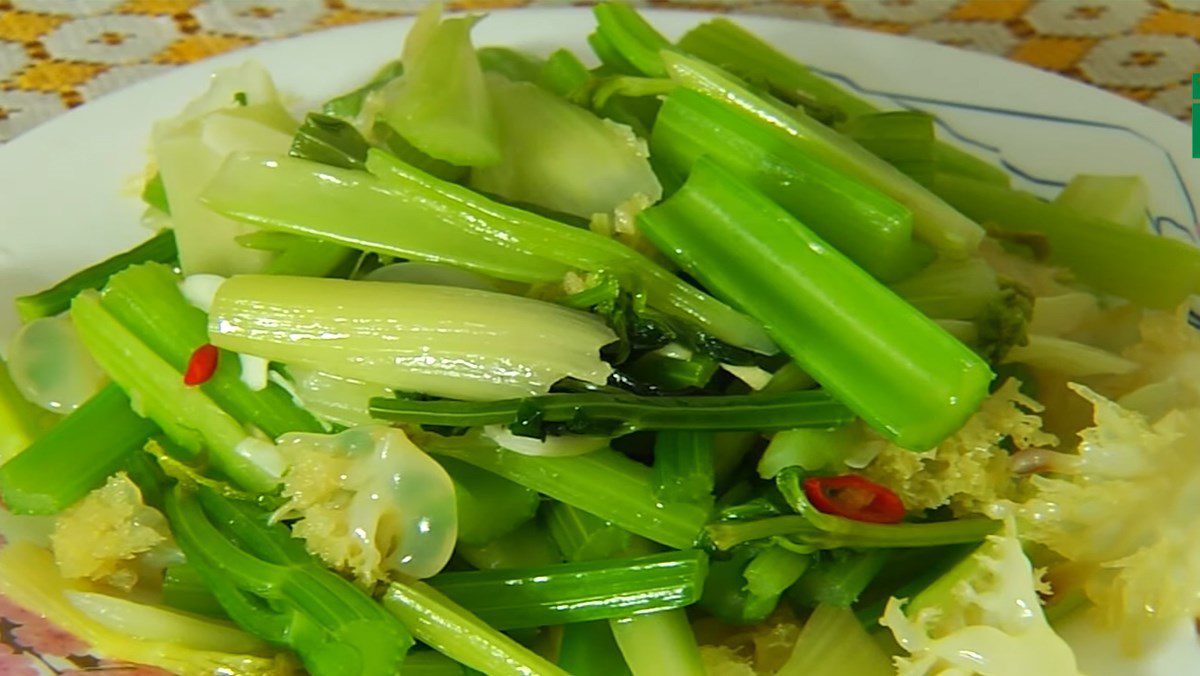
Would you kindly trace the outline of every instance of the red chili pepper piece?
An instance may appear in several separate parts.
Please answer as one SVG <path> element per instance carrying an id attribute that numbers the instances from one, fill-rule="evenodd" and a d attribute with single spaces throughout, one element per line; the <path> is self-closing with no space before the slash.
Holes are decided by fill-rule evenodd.
<path id="1" fill-rule="evenodd" d="M 831 477 L 811 477 L 804 480 L 803 488 L 808 499 L 819 511 L 862 522 L 890 524 L 900 522 L 905 514 L 905 508 L 900 498 L 890 489 L 857 475 L 844 475 Z"/>
<path id="2" fill-rule="evenodd" d="M 213 375 L 218 365 L 219 351 L 217 347 L 211 344 L 204 344 L 197 348 L 191 356 L 184 377 L 184 385 L 195 386 L 207 382 Z"/>

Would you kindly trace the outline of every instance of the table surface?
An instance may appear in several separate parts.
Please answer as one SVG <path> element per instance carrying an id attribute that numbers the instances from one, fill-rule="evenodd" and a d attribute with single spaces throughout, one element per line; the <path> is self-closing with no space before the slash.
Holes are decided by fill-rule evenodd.
<path id="1" fill-rule="evenodd" d="M 265 41 L 335 26 L 409 15 L 426 2 L 421 0 L 0 0 L 0 144 L 86 101 L 183 64 Z M 1200 0 L 663 0 L 653 6 L 764 14 L 906 35 L 1001 56 L 1078 79 L 1134 99 L 1186 121 L 1191 118 L 1193 73 L 1200 70 Z M 452 8 L 478 10 L 525 6 L 561 6 L 573 4 L 571 0 L 469 0 L 449 3 Z"/>

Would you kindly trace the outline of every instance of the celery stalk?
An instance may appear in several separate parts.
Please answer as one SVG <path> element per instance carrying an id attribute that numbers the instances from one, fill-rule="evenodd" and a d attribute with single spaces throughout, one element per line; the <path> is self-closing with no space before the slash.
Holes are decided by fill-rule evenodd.
<path id="1" fill-rule="evenodd" d="M 18 297 L 15 302 L 21 321 L 28 322 L 38 318 L 57 315 L 69 309 L 70 301 L 80 292 L 87 289 L 101 289 L 112 275 L 132 265 L 149 262 L 170 263 L 177 259 L 174 233 L 166 229 L 148 240 L 129 250 L 118 254 L 72 275 L 50 288 L 35 294 Z"/>
<path id="2" fill-rule="evenodd" d="M 802 549 L 873 548 L 929 547 L 952 544 L 979 542 L 999 529 L 999 522 L 983 518 L 971 518 L 940 522 L 883 525 L 862 523 L 836 517 L 836 525 L 827 529 L 818 527 L 803 516 L 780 516 L 756 520 L 720 522 L 707 526 L 707 533 L 714 545 L 723 550 L 731 549 L 739 544 L 782 535 Z"/>
<path id="3" fill-rule="evenodd" d="M 545 66 L 545 61 L 533 55 L 514 49 L 493 46 L 478 49 L 476 53 L 482 70 L 486 73 L 497 73 L 515 82 L 532 82 L 538 79 Z"/>
<path id="4" fill-rule="evenodd" d="M 687 606 L 698 599 L 707 567 L 707 557 L 700 551 L 689 550 L 638 557 L 540 566 L 535 568 L 443 573 L 429 580 L 431 586 L 493 627 L 503 630 L 624 617 Z"/>
<path id="5" fill-rule="evenodd" d="M 104 483 L 108 476 L 120 469 L 130 455 L 139 451 L 156 429 L 155 425 L 130 411 L 129 400 L 117 385 L 108 385 L 15 457 L 0 467 L 0 493 L 8 510 L 15 514 L 56 514 Z"/>
<path id="6" fill-rule="evenodd" d="M 850 610 L 821 604 L 807 620 L 787 661 L 776 674 L 780 676 L 843 676 L 849 674 L 856 676 L 888 676 L 895 672 L 889 657 L 864 629 Z"/>
<path id="7" fill-rule="evenodd" d="M 206 202 L 220 213 L 269 229 L 297 233 L 381 254 L 461 266 L 502 279 L 525 282 L 558 282 L 570 270 L 609 271 L 629 280 L 644 290 L 650 306 L 670 315 L 693 322 L 727 343 L 769 354 L 777 350 L 757 323 L 692 287 L 643 256 L 612 239 L 492 201 L 465 188 L 435 178 L 373 148 L 368 155 L 368 168 L 377 177 L 289 158 L 268 159 L 245 156 L 232 158 L 206 190 Z M 407 224 L 402 230 L 393 227 L 398 221 Z"/>
<path id="8" fill-rule="evenodd" d="M 859 551 L 838 549 L 827 553 L 789 590 L 788 595 L 792 602 L 807 607 L 816 607 L 822 604 L 848 609 L 856 602 L 867 587 L 880 573 L 888 562 L 890 549 L 870 549 Z"/>
<path id="9" fill-rule="evenodd" d="M 721 69 L 694 58 L 671 52 L 663 52 L 670 77 L 689 89 L 709 97 L 749 120 L 757 121 L 765 133 L 771 132 L 780 144 L 807 155 L 876 189 L 908 208 L 913 214 L 913 227 L 918 237 L 940 251 L 952 256 L 963 256 L 975 250 L 985 234 L 983 229 L 915 181 L 845 137 L 810 118 L 801 111 L 790 111 L 755 94 Z"/>
<path id="10" fill-rule="evenodd" d="M 0 358 L 0 463 L 7 462 L 27 448 L 58 421 L 59 417 L 29 402 L 20 392 L 10 377 L 6 363 Z"/>
<path id="11" fill-rule="evenodd" d="M 631 673 L 614 639 L 613 632 L 608 622 L 597 621 L 570 624 L 563 627 L 558 665 L 568 672 L 578 674 L 603 674 L 607 676 L 629 676 Z"/>
<path id="12" fill-rule="evenodd" d="M 470 40 L 470 32 L 479 17 L 456 17 L 442 20 L 415 39 L 418 32 L 416 26 L 406 43 L 403 59 L 404 75 L 384 88 L 385 104 L 379 116 L 417 148 L 435 158 L 466 166 L 485 166 L 500 161 L 499 136 L 479 61 Z"/>
<path id="13" fill-rule="evenodd" d="M 593 75 L 574 53 L 565 49 L 559 49 L 552 53 L 547 59 L 535 80 L 539 86 L 570 101 L 582 104 L 588 99 L 593 81 Z"/>
<path id="14" fill-rule="evenodd" d="M 218 290 L 210 310 L 209 340 L 219 347 L 402 390 L 473 399 L 541 394 L 562 377 L 570 376 L 601 384 L 612 369 L 599 358 L 598 349 L 615 338 L 598 317 L 534 299 L 472 289 L 394 282 L 371 282 L 297 277 L 243 275 L 229 279 Z"/>
<path id="15" fill-rule="evenodd" d="M 637 13 L 631 6 L 616 2 L 604 2 L 592 8 L 597 21 L 597 33 L 629 64 L 643 74 L 652 77 L 664 77 L 666 73 L 659 51 L 671 48 L 671 44 Z"/>
<path id="16" fill-rule="evenodd" d="M 564 458 L 528 456 L 500 449 L 486 439 L 471 435 L 460 437 L 437 437 L 430 435 L 420 443 L 423 449 L 437 456 L 449 456 L 489 471 L 587 512 L 650 540 L 681 549 L 693 546 L 708 518 L 708 510 L 689 503 L 662 504 L 654 495 L 650 469 L 614 451 L 600 450 L 584 455 Z"/>
<path id="17" fill-rule="evenodd" d="M 479 570 L 526 568 L 555 564 L 563 562 L 563 556 L 550 534 L 535 520 L 530 520 L 519 526 L 514 530 L 480 545 L 470 545 L 460 542 L 456 548 L 456 554 Z"/>
<path id="18" fill-rule="evenodd" d="M 385 591 L 382 601 L 384 607 L 395 616 L 423 643 L 467 666 L 495 676 L 568 676 L 565 672 L 481 620 L 427 584 L 420 582 L 393 582 Z"/>
<path id="19" fill-rule="evenodd" d="M 536 492 L 463 462 L 450 458 L 441 458 L 440 462 L 453 481 L 457 508 L 458 543 L 480 546 L 511 532 L 534 517 L 540 502 Z"/>
<path id="20" fill-rule="evenodd" d="M 700 161 L 686 184 L 672 198 L 640 214 L 637 221 L 649 239 L 705 284 L 761 320 L 784 349 L 835 396 L 885 436 L 907 448 L 928 449 L 959 428 L 985 397 L 992 373 L 976 354 L 885 288 L 768 199 L 715 165 Z"/>
<path id="21" fill-rule="evenodd" d="M 1085 216 L 1102 219 L 1138 230 L 1144 229 L 1147 223 L 1149 195 L 1146 183 L 1140 176 L 1113 176 L 1080 174 L 1073 177 L 1055 199 L 1054 203 L 1073 209 Z"/>
<path id="22" fill-rule="evenodd" d="M 1043 202 L 1031 194 L 992 185 L 962 177 L 939 174 L 935 181 L 935 191 L 966 214 L 1010 232 L 1033 233 L 1044 236 L 1049 244 L 1051 261 L 1070 268 L 1079 280 L 1101 291 L 1121 296 L 1143 306 L 1159 309 L 1173 309 L 1191 295 L 1200 292 L 1200 250 L 1183 242 L 1160 237 L 1083 214 L 1060 204 Z"/>
<path id="23" fill-rule="evenodd" d="M 652 155 L 658 168 L 683 177 L 701 156 L 707 156 L 759 189 L 804 223 L 810 223 L 816 232 L 877 278 L 889 280 L 903 277 L 928 258 L 918 250 L 925 247 L 912 241 L 912 213 L 893 199 L 814 158 L 780 142 L 769 129 L 714 100 L 689 90 L 677 90 L 668 96 L 656 120 L 651 140 Z"/>
<path id="24" fill-rule="evenodd" d="M 696 645 L 696 640 L 686 614 L 678 610 L 628 617 L 610 622 L 613 634 L 622 653 L 634 676 L 651 676 L 667 673 L 677 676 L 702 676 L 707 673 Z"/>
<path id="25" fill-rule="evenodd" d="M 629 548 L 631 544 L 631 537 L 628 531 L 618 527 L 612 523 L 565 503 L 555 502 L 546 510 L 545 517 L 547 528 L 568 561 L 583 561 L 609 558 Z"/>
<path id="26" fill-rule="evenodd" d="M 116 384 L 128 394 L 135 410 L 156 423 L 176 444 L 195 452 L 206 449 L 213 464 L 241 487 L 251 491 L 269 492 L 277 485 L 282 466 L 275 458 L 247 454 L 242 443 L 248 436 L 244 428 L 200 390 L 186 386 L 180 373 L 157 354 L 103 307 L 96 292 L 88 291 L 77 296 L 72 305 L 71 316 L 82 340 L 98 363 Z"/>
<path id="27" fill-rule="evenodd" d="M 178 276 L 166 265 L 148 264 L 132 267 L 112 277 L 101 297 L 103 307 L 178 372 L 184 371 L 195 349 L 208 342 L 206 314 L 185 300 L 178 286 Z M 215 403 L 244 425 L 252 425 L 273 439 L 287 432 L 323 432 L 323 428 L 307 411 L 297 405 L 286 390 L 273 382 L 261 391 L 253 391 L 242 381 L 240 363 L 227 353 L 219 360 L 216 372 L 199 389 Z"/>
<path id="28" fill-rule="evenodd" d="M 712 433 L 692 430 L 658 432 L 655 443 L 653 471 L 656 495 L 666 501 L 689 501 L 703 504 L 711 501 L 715 483 L 714 462 L 714 439 Z"/>
<path id="29" fill-rule="evenodd" d="M 195 568 L 185 563 L 167 567 L 164 572 L 162 583 L 163 604 L 185 611 L 225 619 L 227 615 L 217 599 L 212 594 Z"/>

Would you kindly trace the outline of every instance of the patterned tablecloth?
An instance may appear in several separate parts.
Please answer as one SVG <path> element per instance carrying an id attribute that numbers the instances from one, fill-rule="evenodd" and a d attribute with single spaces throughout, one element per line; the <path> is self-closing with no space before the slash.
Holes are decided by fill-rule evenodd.
<path id="1" fill-rule="evenodd" d="M 329 27 L 410 14 L 427 0 L 0 0 L 0 143 L 86 101 L 179 65 L 260 42 Z M 1134 99 L 1182 119 L 1191 119 L 1191 74 L 1200 69 L 1200 0 L 666 0 L 655 5 L 774 15 L 900 34 L 995 54 L 1097 85 Z M 466 0 L 450 3 L 454 8 L 484 9 L 530 5 L 568 5 L 572 0 Z"/>

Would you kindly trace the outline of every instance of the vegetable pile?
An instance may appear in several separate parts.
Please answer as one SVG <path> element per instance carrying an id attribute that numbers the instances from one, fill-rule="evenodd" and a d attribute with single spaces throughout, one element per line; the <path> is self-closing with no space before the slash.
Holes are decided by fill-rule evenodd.
<path id="1" fill-rule="evenodd" d="M 24 321 L 0 373 L 0 481 L 8 543 L 0 551 L 0 592 L 79 634 L 100 654 L 187 674 L 653 674 L 1077 674 L 1076 658 L 1055 627 L 1082 613 L 1117 629 L 1131 652 L 1171 622 L 1200 613 L 1200 456 L 1200 336 L 1187 325 L 1186 301 L 1200 289 L 1200 250 L 1147 231 L 1147 191 L 1139 178 L 1079 175 L 1051 202 L 1013 188 L 1003 171 L 935 138 L 933 117 L 917 111 L 880 111 L 724 19 L 709 20 L 672 43 L 625 4 L 599 4 L 590 41 L 598 67 L 563 49 L 544 57 L 470 41 L 478 16 L 443 16 L 437 4 L 421 11 L 396 62 L 297 121 L 263 69 L 251 63 L 216 74 L 208 91 L 152 131 L 145 220 L 163 228 L 143 244 L 16 302 Z"/>

